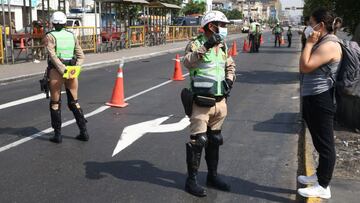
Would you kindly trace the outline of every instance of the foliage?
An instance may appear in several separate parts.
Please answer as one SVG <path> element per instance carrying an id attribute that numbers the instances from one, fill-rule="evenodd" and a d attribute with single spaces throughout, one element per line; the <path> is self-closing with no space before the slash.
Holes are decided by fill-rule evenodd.
<path id="1" fill-rule="evenodd" d="M 198 2 L 189 1 L 189 3 L 188 3 L 183 7 L 182 12 L 183 13 L 186 15 L 197 14 L 204 14 L 204 13 L 206 10 L 206 3 L 204 2 L 196 3 Z"/>
<path id="2" fill-rule="evenodd" d="M 238 11 L 240 10 L 235 9 L 231 10 L 232 11 L 221 9 L 223 10 L 219 10 L 224 13 L 228 19 L 243 19 L 243 16 L 242 12 Z"/>
<path id="3" fill-rule="evenodd" d="M 350 33 L 354 34 L 356 26 L 360 23 L 360 5 L 358 0 L 304 0 L 304 8 L 303 15 L 306 16 L 310 16 L 313 10 L 314 10 L 319 7 L 324 7 L 329 9 L 333 11 L 340 17 L 343 19 L 343 26 L 347 26 L 349 29 Z"/>

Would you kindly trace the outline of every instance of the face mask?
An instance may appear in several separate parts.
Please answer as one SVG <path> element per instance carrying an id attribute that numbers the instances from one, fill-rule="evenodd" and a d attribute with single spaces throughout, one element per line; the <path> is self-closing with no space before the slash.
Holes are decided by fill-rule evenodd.
<path id="1" fill-rule="evenodd" d="M 304 32 L 306 38 L 307 38 L 314 32 L 314 28 L 315 28 L 321 23 L 318 24 L 313 27 L 310 26 L 310 25 L 306 27 L 305 31 Z"/>
<path id="2" fill-rule="evenodd" d="M 224 40 L 227 36 L 228 32 L 227 28 L 219 27 L 219 34 L 222 40 Z"/>

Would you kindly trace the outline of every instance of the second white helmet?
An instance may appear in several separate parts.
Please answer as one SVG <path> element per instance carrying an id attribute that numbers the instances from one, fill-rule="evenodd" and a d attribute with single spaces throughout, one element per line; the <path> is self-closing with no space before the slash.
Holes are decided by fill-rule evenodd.
<path id="1" fill-rule="evenodd" d="M 66 15 L 62 12 L 61 11 L 58 11 L 54 12 L 51 18 L 51 23 L 56 24 L 66 24 L 67 19 Z"/>
<path id="2" fill-rule="evenodd" d="M 213 22 L 218 21 L 216 22 L 230 23 L 230 22 L 224 14 L 225 13 L 223 13 L 219 11 L 211 11 L 207 13 L 203 16 L 203 17 L 201 21 L 201 27 L 203 27 L 207 24 L 211 22 Z"/>

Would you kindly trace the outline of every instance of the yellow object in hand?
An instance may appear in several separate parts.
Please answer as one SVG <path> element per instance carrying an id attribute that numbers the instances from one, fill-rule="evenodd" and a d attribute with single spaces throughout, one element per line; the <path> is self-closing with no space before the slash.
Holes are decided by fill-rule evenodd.
<path id="1" fill-rule="evenodd" d="M 63 75 L 63 78 L 67 79 L 71 79 L 78 78 L 78 77 L 80 74 L 81 70 L 81 66 L 66 66 L 66 70 Z"/>

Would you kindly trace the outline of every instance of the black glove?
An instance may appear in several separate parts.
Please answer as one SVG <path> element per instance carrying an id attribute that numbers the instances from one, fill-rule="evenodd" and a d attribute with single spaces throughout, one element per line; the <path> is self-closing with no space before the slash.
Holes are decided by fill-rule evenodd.
<path id="1" fill-rule="evenodd" d="M 204 44 L 205 48 L 208 49 L 209 49 L 215 46 L 215 45 L 220 43 L 221 42 L 221 38 L 219 34 L 217 33 L 213 33 L 213 34 Z"/>
<path id="2" fill-rule="evenodd" d="M 225 79 L 227 84 L 228 85 L 231 90 L 233 86 L 233 81 L 229 79 Z"/>

